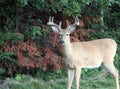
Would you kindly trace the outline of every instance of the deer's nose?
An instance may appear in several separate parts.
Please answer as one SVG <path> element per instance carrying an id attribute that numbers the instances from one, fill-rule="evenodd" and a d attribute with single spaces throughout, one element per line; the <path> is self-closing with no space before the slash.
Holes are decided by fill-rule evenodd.
<path id="1" fill-rule="evenodd" d="M 60 43 L 63 44 L 65 42 L 62 40 L 60 40 Z"/>

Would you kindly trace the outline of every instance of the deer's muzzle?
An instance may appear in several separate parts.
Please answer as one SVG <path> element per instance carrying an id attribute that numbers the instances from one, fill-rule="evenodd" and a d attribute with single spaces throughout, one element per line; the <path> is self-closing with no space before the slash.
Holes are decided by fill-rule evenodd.
<path id="1" fill-rule="evenodd" d="M 65 42 L 62 40 L 60 40 L 60 43 L 63 44 Z"/>

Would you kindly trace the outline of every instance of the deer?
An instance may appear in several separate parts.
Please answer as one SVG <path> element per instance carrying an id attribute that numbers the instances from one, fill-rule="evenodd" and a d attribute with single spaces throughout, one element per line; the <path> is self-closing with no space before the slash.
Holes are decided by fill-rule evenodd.
<path id="1" fill-rule="evenodd" d="M 54 17 L 49 16 L 49 22 L 48 20 L 47 24 L 51 29 L 54 32 L 58 34 L 59 34 L 59 41 L 61 45 L 63 53 L 63 57 L 67 68 L 68 80 L 68 85 L 67 89 L 71 89 L 72 84 L 74 76 L 75 74 L 75 81 L 76 89 L 79 89 L 79 83 L 81 75 L 81 69 L 83 68 L 87 68 L 91 69 L 93 68 L 97 68 L 101 66 L 110 73 L 114 76 L 116 89 L 119 89 L 119 74 L 117 69 L 115 68 L 114 63 L 114 59 L 116 52 L 117 48 L 117 44 L 114 39 L 109 38 L 105 38 L 93 40 L 81 42 L 70 42 L 70 34 L 75 31 L 76 27 L 79 26 L 79 22 L 80 22 L 78 17 L 75 17 L 75 22 L 73 24 L 69 24 L 67 20 L 67 25 L 66 29 L 62 29 L 61 27 L 62 21 L 59 22 L 59 24 L 54 23 Z"/>

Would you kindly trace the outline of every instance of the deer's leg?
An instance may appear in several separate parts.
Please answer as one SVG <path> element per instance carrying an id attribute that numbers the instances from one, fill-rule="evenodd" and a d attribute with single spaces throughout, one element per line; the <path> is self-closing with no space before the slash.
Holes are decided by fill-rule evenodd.
<path id="1" fill-rule="evenodd" d="M 71 89 L 72 82 L 74 77 L 74 71 L 76 70 L 70 69 L 68 67 L 68 89 Z"/>
<path id="2" fill-rule="evenodd" d="M 113 63 L 114 62 L 108 62 L 103 64 L 105 69 L 112 74 L 113 74 L 115 81 L 116 85 L 116 89 L 119 89 L 119 76 L 118 71 L 115 67 Z"/>
<path id="3" fill-rule="evenodd" d="M 79 82 L 81 74 L 81 68 L 77 67 L 79 68 L 76 68 L 76 89 L 79 89 Z"/>

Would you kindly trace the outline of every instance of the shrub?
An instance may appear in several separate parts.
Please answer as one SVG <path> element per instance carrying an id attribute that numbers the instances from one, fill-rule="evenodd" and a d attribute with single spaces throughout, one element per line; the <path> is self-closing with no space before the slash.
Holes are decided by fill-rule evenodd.
<path id="1" fill-rule="evenodd" d="M 6 74 L 7 75 L 11 75 L 15 72 L 17 68 L 16 69 L 17 61 L 16 54 L 12 52 L 4 52 L 0 54 L 0 64 L 1 62 L 0 67 L 0 75 Z"/>
<path id="2" fill-rule="evenodd" d="M 81 17 L 81 22 L 83 27 L 81 27 L 83 30 L 77 30 L 72 34 L 71 35 L 71 41 L 77 41 L 81 40 L 82 41 L 91 39 L 89 33 L 93 31 L 89 30 L 84 30 L 84 27 L 89 29 L 93 27 L 95 31 L 92 36 L 92 39 L 106 37 L 114 38 L 119 44 L 119 13 L 117 9 L 120 6 L 116 2 L 112 3 L 110 1 L 106 0 L 104 1 L 100 0 L 100 1 L 95 0 L 89 1 L 91 0 L 76 0 L 78 1 L 72 0 L 21 0 L 1 0 L 0 3 L 0 35 L 0 54 L 2 55 L 1 62 L 1 73 L 4 73 L 4 69 L 5 70 L 5 74 L 11 75 L 17 73 L 26 73 L 27 69 L 27 73 L 31 73 L 35 74 L 37 70 L 39 68 L 45 71 L 59 69 L 63 67 L 64 63 L 62 59 L 62 54 L 58 39 L 58 35 L 52 32 L 50 32 L 45 28 L 49 28 L 45 25 L 48 20 L 49 15 L 55 16 L 56 19 L 57 17 L 57 23 L 61 18 L 62 20 L 69 19 L 70 23 L 74 21 L 73 20 L 72 17 L 77 16 Z M 104 13 L 105 19 L 104 26 L 100 24 L 100 20 L 101 14 L 100 16 L 101 9 L 105 10 L 105 15 Z M 104 32 L 99 31 L 103 28 L 105 28 Z M 114 23 L 113 28 L 111 24 L 114 19 Z M 113 29 L 108 30 L 110 25 Z M 65 21 L 63 21 L 64 25 L 63 27 L 65 27 Z M 17 62 L 13 62 L 15 58 Z M 11 54 L 15 52 L 15 55 Z M 11 71 L 12 67 L 14 69 Z M 109 15 L 108 17 L 106 16 Z M 117 28 L 118 30 L 115 29 Z"/>

